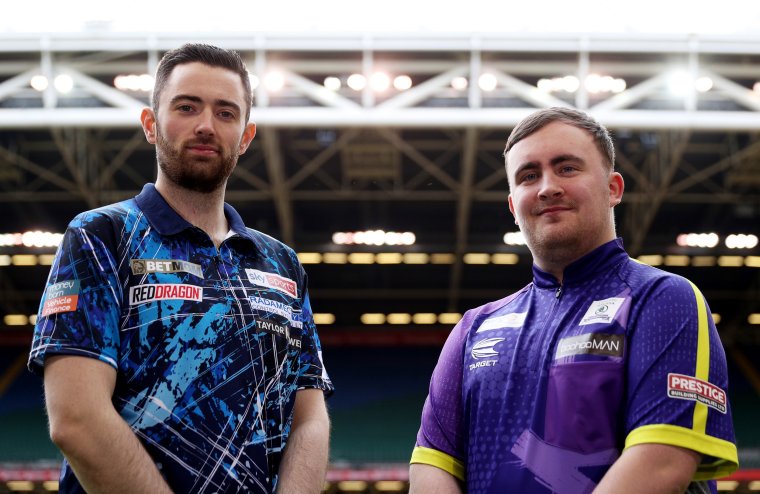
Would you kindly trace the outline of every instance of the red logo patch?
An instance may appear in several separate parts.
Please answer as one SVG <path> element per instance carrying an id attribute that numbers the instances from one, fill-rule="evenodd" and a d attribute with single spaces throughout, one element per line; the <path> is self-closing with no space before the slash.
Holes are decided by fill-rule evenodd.
<path id="1" fill-rule="evenodd" d="M 718 387 L 706 381 L 690 376 L 672 373 L 668 373 L 668 396 L 672 398 L 696 401 L 715 409 L 724 414 L 727 412 L 727 399 L 725 391 Z"/>

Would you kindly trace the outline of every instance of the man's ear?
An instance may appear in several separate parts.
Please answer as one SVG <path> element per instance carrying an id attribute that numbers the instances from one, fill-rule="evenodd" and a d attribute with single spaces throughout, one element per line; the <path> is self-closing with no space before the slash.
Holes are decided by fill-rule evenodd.
<path id="1" fill-rule="evenodd" d="M 147 141 L 152 144 L 156 144 L 156 120 L 155 115 L 152 109 L 147 107 L 142 110 L 140 118 L 142 127 L 146 137 Z"/>
<path id="2" fill-rule="evenodd" d="M 252 122 L 247 124 L 244 130 L 240 143 L 238 153 L 240 154 L 244 154 L 248 148 L 251 142 L 254 138 L 256 133 L 256 124 Z"/>
<path id="3" fill-rule="evenodd" d="M 612 172 L 609 179 L 610 199 L 610 207 L 613 207 L 619 204 L 622 200 L 624 189 L 624 180 L 621 174 L 617 172 Z"/>
<path id="4" fill-rule="evenodd" d="M 510 193 L 508 196 L 508 206 L 510 211 L 514 218 L 515 224 L 519 226 L 515 212 L 512 199 L 512 195 Z"/>

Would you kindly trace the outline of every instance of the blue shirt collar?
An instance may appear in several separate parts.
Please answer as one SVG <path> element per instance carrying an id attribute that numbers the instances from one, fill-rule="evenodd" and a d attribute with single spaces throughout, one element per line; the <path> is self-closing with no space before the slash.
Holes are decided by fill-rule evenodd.
<path id="1" fill-rule="evenodd" d="M 587 280 L 596 276 L 599 272 L 609 270 L 628 257 L 621 238 L 617 238 L 600 246 L 568 265 L 564 270 L 562 285 L 570 285 Z M 553 275 L 540 269 L 537 265 L 533 264 L 533 275 L 535 285 L 542 288 L 555 288 L 561 285 Z"/>
<path id="2" fill-rule="evenodd" d="M 156 189 L 154 184 L 149 183 L 144 185 L 140 194 L 135 197 L 135 201 L 146 216 L 152 227 L 161 235 L 174 235 L 194 226 L 183 218 L 170 206 Z M 255 243 L 254 238 L 245 225 L 240 215 L 231 205 L 224 203 L 224 212 L 231 229 L 234 233 Z"/>

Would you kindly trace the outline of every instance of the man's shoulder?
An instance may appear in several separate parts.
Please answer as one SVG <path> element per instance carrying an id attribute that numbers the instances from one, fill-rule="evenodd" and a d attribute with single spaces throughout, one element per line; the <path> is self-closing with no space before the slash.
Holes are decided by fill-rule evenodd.
<path id="1" fill-rule="evenodd" d="M 82 228 L 89 229 L 96 228 L 104 224 L 111 224 L 124 222 L 131 213 L 139 213 L 139 207 L 133 198 L 122 201 L 106 205 L 79 213 L 72 220 L 68 226 L 72 228 Z"/>
<path id="2" fill-rule="evenodd" d="M 468 310 L 463 317 L 464 322 L 468 321 L 473 322 L 476 320 L 486 318 L 502 309 L 517 299 L 529 292 L 533 285 L 531 282 L 519 290 L 500 299 L 492 301 L 477 307 Z"/>
<path id="3" fill-rule="evenodd" d="M 272 236 L 255 229 L 246 226 L 246 230 L 248 234 L 259 246 L 276 253 L 286 253 L 289 255 L 295 255 L 295 250 L 282 241 Z"/>
<path id="4" fill-rule="evenodd" d="M 619 274 L 627 284 L 635 291 L 646 291 L 657 288 L 662 288 L 687 290 L 691 292 L 694 286 L 692 282 L 683 276 L 667 271 L 632 258 L 630 258 Z"/>

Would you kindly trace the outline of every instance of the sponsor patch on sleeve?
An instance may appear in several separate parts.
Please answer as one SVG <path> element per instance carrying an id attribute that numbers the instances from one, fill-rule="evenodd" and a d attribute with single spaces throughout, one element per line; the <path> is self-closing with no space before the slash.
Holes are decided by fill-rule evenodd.
<path id="1" fill-rule="evenodd" d="M 579 326 L 593 324 L 607 324 L 612 321 L 625 300 L 625 298 L 617 297 L 614 297 L 602 300 L 593 301 L 579 323 Z"/>
<path id="2" fill-rule="evenodd" d="M 149 302 L 165 300 L 187 300 L 199 302 L 203 300 L 203 288 L 198 286 L 183 284 L 145 284 L 130 287 L 129 296 L 129 306 L 138 305 Z"/>
<path id="3" fill-rule="evenodd" d="M 275 274 L 253 269 L 246 269 L 245 271 L 249 281 L 254 285 L 272 289 L 290 296 L 290 297 L 297 298 L 297 285 L 295 281 Z"/>
<path id="4" fill-rule="evenodd" d="M 45 301 L 43 305 L 42 312 L 43 317 L 58 313 L 75 311 L 78 304 L 79 284 L 79 280 L 67 280 L 50 285 L 45 292 Z"/>
<path id="5" fill-rule="evenodd" d="M 668 373 L 668 396 L 672 398 L 694 401 L 701 403 L 724 414 L 727 412 L 727 401 L 726 394 L 724 390 L 706 381 L 690 376 L 673 373 Z"/>

